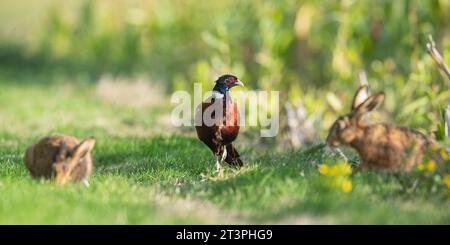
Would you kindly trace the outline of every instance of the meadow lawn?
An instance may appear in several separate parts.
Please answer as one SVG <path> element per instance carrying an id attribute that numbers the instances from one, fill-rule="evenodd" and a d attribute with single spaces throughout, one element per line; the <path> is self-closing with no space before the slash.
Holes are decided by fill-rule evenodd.
<path id="1" fill-rule="evenodd" d="M 396 177 L 367 172 L 350 175 L 353 188 L 349 193 L 323 188 L 324 177 L 317 170 L 317 164 L 336 160 L 324 150 L 310 151 L 306 148 L 297 150 L 273 149 L 249 143 L 244 136 L 237 139 L 236 144 L 244 157 L 245 167 L 240 170 L 226 168 L 223 176 L 216 176 L 212 153 L 196 138 L 194 128 L 174 129 L 168 120 L 171 110 L 170 99 L 164 98 L 158 103 L 137 106 L 108 99 L 99 95 L 96 84 L 70 81 L 46 82 L 34 83 L 35 77 L 16 78 L 0 75 L 0 224 L 245 224 L 249 223 L 282 224 L 450 224 L 449 200 L 423 191 L 409 192 L 404 190 Z M 80 184 L 72 184 L 62 187 L 51 182 L 34 180 L 29 176 L 22 159 L 26 146 L 52 133 L 65 133 L 81 138 L 93 135 L 98 139 L 93 152 L 95 169 L 88 188 Z"/>

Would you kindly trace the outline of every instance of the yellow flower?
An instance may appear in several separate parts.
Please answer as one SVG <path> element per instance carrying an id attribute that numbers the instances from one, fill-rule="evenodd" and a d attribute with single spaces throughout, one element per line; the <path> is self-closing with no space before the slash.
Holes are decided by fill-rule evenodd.
<path id="1" fill-rule="evenodd" d="M 438 151 L 439 150 L 439 146 L 435 144 L 434 144 L 430 146 L 430 148 L 433 153 Z"/>
<path id="2" fill-rule="evenodd" d="M 325 164 L 321 164 L 319 167 L 319 172 L 323 175 L 327 175 L 329 172 L 329 166 Z"/>
<path id="3" fill-rule="evenodd" d="M 339 170 L 337 166 L 338 165 L 335 165 L 331 166 L 331 167 L 329 171 L 329 175 L 334 176 L 338 176 L 339 174 Z"/>
<path id="4" fill-rule="evenodd" d="M 342 191 L 346 193 L 350 192 L 352 189 L 352 182 L 350 180 L 346 179 L 342 182 L 341 187 Z"/>
<path id="5" fill-rule="evenodd" d="M 443 160 L 450 160 L 450 153 L 445 150 L 447 149 L 441 149 L 440 154 Z"/>
<path id="6" fill-rule="evenodd" d="M 343 175 L 349 175 L 351 172 L 351 166 L 348 164 L 344 162 L 338 165 L 339 169 L 339 173 Z"/>
<path id="7" fill-rule="evenodd" d="M 432 172 L 435 170 L 436 166 L 435 162 L 433 160 L 429 160 L 431 161 L 428 161 L 427 166 L 426 164 L 427 171 Z"/>
<path id="8" fill-rule="evenodd" d="M 419 163 L 417 166 L 418 170 L 420 171 L 424 171 L 425 169 L 425 165 L 423 163 Z"/>
<path id="9" fill-rule="evenodd" d="M 450 174 L 446 174 L 443 180 L 444 183 L 447 187 L 448 188 L 450 189 Z"/>
<path id="10" fill-rule="evenodd" d="M 429 162 L 423 163 L 419 163 L 417 166 L 418 170 L 421 171 L 432 172 L 436 169 L 436 165 L 435 161 L 431 160 L 427 161 Z"/>

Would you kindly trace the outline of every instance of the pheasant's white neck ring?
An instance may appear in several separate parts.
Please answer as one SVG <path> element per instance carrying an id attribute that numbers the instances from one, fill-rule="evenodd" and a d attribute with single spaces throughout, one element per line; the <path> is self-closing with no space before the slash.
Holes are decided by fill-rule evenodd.
<path id="1" fill-rule="evenodd" d="M 224 94 L 220 93 L 221 92 L 215 91 L 213 89 L 212 94 L 212 98 L 216 99 L 220 99 L 224 97 Z"/>

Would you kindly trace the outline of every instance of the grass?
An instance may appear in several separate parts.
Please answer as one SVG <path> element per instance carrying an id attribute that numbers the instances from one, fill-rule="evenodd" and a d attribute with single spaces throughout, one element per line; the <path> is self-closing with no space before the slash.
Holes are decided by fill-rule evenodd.
<path id="1" fill-rule="evenodd" d="M 304 150 L 279 150 L 269 151 L 256 145 L 246 144 L 245 137 L 238 138 L 237 144 L 245 157 L 246 167 L 239 171 L 227 168 L 222 176 L 218 177 L 214 172 L 214 160 L 209 150 L 197 140 L 191 130 L 174 130 L 162 120 L 170 111 L 169 100 L 161 101 L 160 105 L 133 107 L 102 100 L 97 94 L 95 85 L 80 82 L 34 83 L 2 77 L 0 83 L 0 204 L 0 224 L 214 224 L 259 223 L 330 224 L 450 224 L 449 200 L 425 191 L 411 193 L 405 192 L 396 177 L 367 172 L 352 174 L 353 190 L 349 193 L 323 188 L 323 178 L 315 167 L 318 163 L 336 161 L 334 157 L 321 150 L 312 153 Z M 88 188 L 75 184 L 60 187 L 49 181 L 38 181 L 31 179 L 24 166 L 22 158 L 26 146 L 51 133 L 62 133 L 71 134 L 81 138 L 93 135 L 98 138 L 94 151 L 95 170 Z"/>

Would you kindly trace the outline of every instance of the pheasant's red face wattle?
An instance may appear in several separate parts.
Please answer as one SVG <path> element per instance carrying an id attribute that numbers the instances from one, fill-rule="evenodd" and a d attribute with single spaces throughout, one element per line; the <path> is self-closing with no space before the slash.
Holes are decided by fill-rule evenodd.
<path id="1" fill-rule="evenodd" d="M 237 79 L 234 77 L 229 77 L 226 81 L 227 85 L 229 88 L 234 87 L 232 86 L 236 83 Z"/>
<path id="2" fill-rule="evenodd" d="M 231 76 L 230 77 L 226 79 L 226 83 L 228 88 L 231 88 L 235 86 L 241 86 L 243 87 L 244 85 L 237 77 Z"/>

